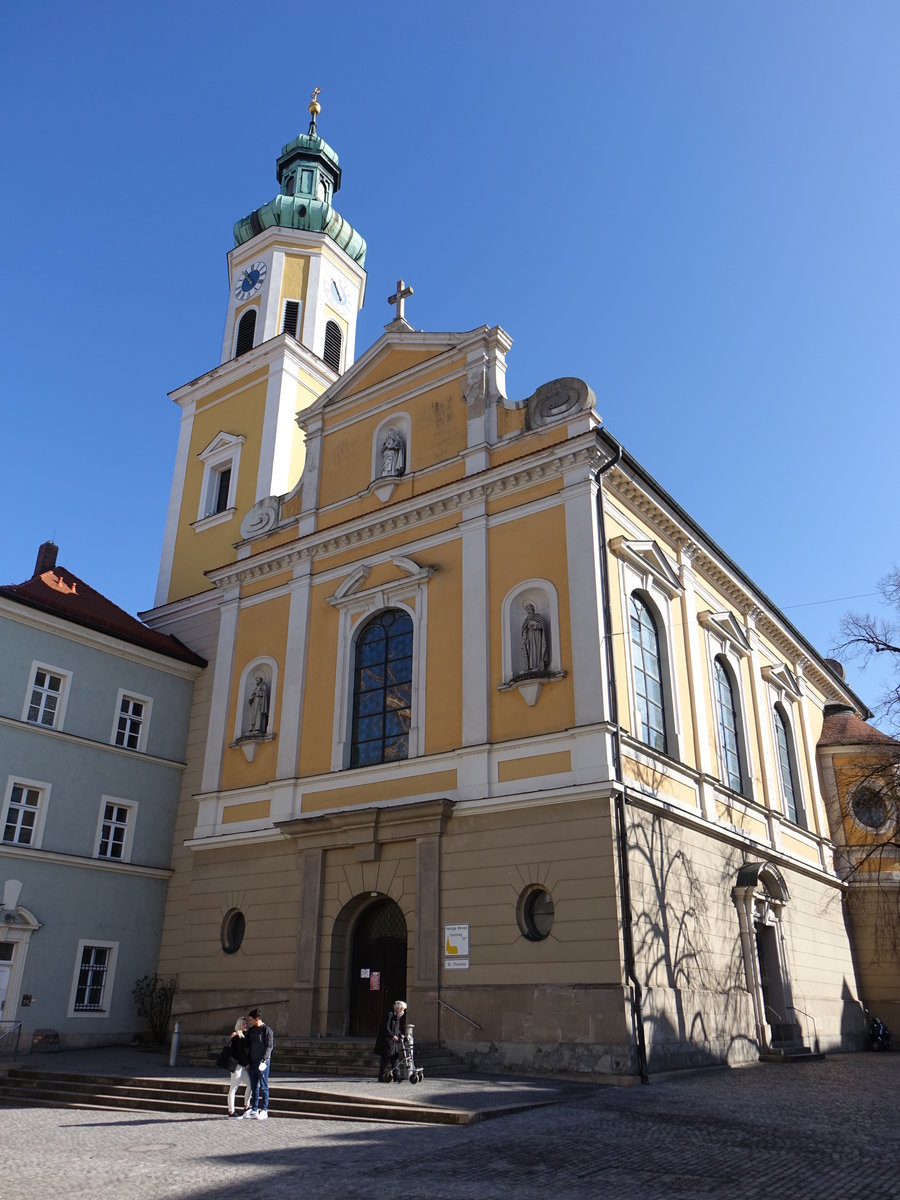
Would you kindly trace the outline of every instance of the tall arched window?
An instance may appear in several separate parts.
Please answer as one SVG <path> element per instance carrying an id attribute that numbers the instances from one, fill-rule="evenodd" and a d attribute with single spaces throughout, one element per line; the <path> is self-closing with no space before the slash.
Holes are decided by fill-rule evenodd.
<path id="1" fill-rule="evenodd" d="M 329 320 L 326 324 L 323 356 L 324 360 L 334 371 L 339 372 L 341 367 L 342 333 L 336 322 Z"/>
<path id="2" fill-rule="evenodd" d="M 743 791 L 743 782 L 739 743 L 739 725 L 733 685 L 729 672 L 721 658 L 717 657 L 714 664 L 716 701 L 718 717 L 720 745 L 724 782 L 732 789 L 739 792 Z"/>
<path id="3" fill-rule="evenodd" d="M 635 697 L 640 723 L 639 736 L 644 743 L 664 753 L 667 749 L 663 689 L 662 669 L 657 628 L 655 620 L 649 608 L 637 594 L 632 594 L 630 600 L 630 619 Z"/>
<path id="4" fill-rule="evenodd" d="M 805 815 L 799 800 L 799 789 L 797 785 L 797 774 L 791 730 L 779 704 L 776 704 L 774 710 L 774 720 L 779 769 L 786 814 L 789 820 L 796 824 L 805 826 Z"/>
<path id="5" fill-rule="evenodd" d="M 236 342 L 235 357 L 242 355 L 253 348 L 257 315 L 256 307 L 253 307 L 243 314 L 239 322 Z"/>
<path id="6" fill-rule="evenodd" d="M 356 641 L 350 767 L 402 760 L 408 758 L 412 691 L 412 620 L 403 610 L 384 610 L 366 624 Z"/>

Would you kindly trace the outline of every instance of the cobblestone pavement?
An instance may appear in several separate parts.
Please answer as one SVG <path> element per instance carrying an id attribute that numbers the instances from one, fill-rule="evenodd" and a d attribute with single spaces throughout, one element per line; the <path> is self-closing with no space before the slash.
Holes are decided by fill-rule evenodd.
<path id="1" fill-rule="evenodd" d="M 900 1197 L 900 1054 L 839 1055 L 797 1066 L 759 1065 L 731 1071 L 712 1071 L 638 1087 L 569 1086 L 555 1104 L 461 1128 L 271 1119 L 264 1123 L 198 1116 L 0 1108 L 0 1195 L 5 1200 L 198 1200 L 277 1200 L 287 1196 L 354 1197 L 374 1192 L 400 1200 L 553 1200 L 557 1197 L 759 1200 L 778 1195 L 797 1200 L 896 1200 Z M 479 1076 L 459 1082 L 463 1093 L 478 1091 Z M 422 1101 L 445 1081 L 420 1084 Z M 482 1077 L 496 1104 L 498 1082 Z"/>

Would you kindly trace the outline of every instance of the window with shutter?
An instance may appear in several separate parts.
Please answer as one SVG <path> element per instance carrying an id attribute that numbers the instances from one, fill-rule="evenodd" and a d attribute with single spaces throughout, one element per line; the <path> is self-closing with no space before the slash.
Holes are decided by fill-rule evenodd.
<path id="1" fill-rule="evenodd" d="M 329 320 L 325 328 L 324 360 L 334 371 L 339 372 L 341 367 L 342 334 L 338 325 L 333 321 Z"/>
<path id="2" fill-rule="evenodd" d="M 253 347 L 254 342 L 256 319 L 256 309 L 252 308 L 243 315 L 239 323 L 236 342 L 235 357 L 241 356 Z"/>
<path id="3" fill-rule="evenodd" d="M 300 302 L 297 300 L 285 300 L 284 306 L 283 325 L 283 331 L 296 339 L 298 338 L 298 331 L 300 307 Z"/>

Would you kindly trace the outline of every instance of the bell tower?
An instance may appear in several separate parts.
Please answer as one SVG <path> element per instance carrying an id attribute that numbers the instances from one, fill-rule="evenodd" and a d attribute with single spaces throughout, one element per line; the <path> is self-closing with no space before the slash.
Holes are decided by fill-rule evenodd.
<path id="1" fill-rule="evenodd" d="M 205 571 L 236 560 L 242 516 L 259 500 L 286 493 L 298 481 L 305 457 L 304 438 L 295 421 L 296 413 L 312 404 L 354 361 L 357 317 L 364 301 L 366 242 L 333 206 L 342 179 L 337 153 L 318 135 L 317 122 L 321 110 L 316 87 L 310 100 L 308 130 L 284 146 L 275 166 L 280 193 L 234 225 L 234 248 L 228 253 L 228 299 L 220 365 L 170 394 L 181 409 L 181 425 L 155 603 L 157 607 L 208 590 Z"/>

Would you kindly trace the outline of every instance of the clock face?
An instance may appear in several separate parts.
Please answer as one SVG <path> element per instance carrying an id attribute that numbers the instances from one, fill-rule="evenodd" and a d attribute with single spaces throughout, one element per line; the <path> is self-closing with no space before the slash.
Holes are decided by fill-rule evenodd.
<path id="1" fill-rule="evenodd" d="M 347 309 L 350 302 L 350 286 L 344 278 L 338 275 L 333 275 L 327 286 L 327 300 L 332 307 L 341 310 Z"/>
<path id="2" fill-rule="evenodd" d="M 260 260 L 242 269 L 234 289 L 235 300 L 242 301 L 256 294 L 262 287 L 267 275 L 267 265 L 265 261 Z"/>

